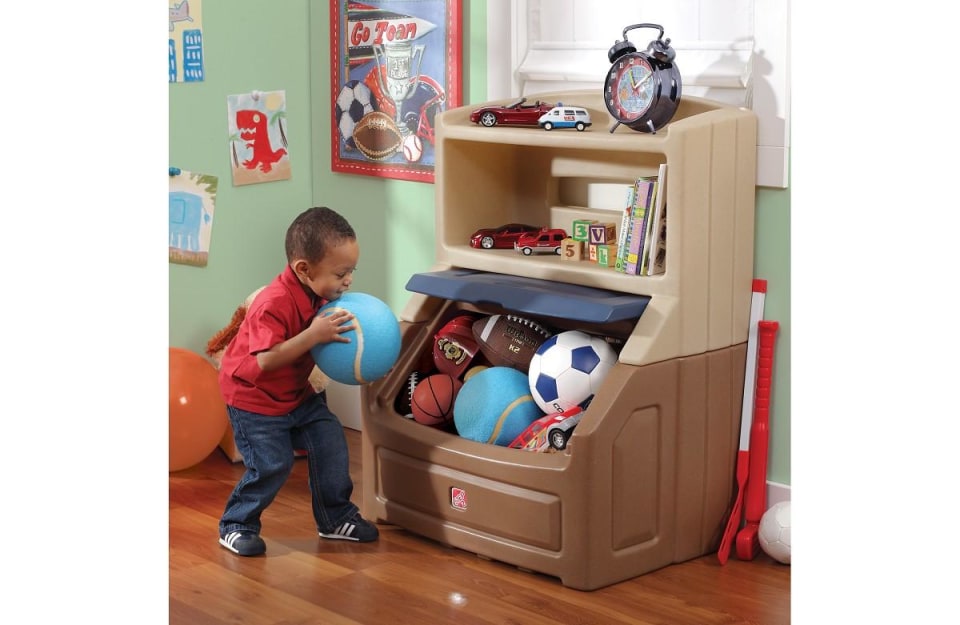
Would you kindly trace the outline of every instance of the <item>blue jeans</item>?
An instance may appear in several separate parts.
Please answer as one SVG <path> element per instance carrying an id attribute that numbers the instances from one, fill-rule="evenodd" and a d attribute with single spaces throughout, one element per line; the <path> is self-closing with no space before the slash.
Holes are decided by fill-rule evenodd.
<path id="1" fill-rule="evenodd" d="M 228 499 L 219 527 L 221 537 L 235 530 L 246 530 L 259 533 L 261 529 L 260 515 L 272 502 L 292 471 L 295 448 L 307 451 L 308 481 L 311 492 L 313 513 L 318 531 L 331 531 L 360 511 L 350 500 L 354 485 L 349 474 L 349 452 L 340 420 L 327 408 L 325 393 L 319 393 L 285 416 L 267 416 L 228 406 L 228 412 L 237 447 L 243 458 L 246 471 Z"/>

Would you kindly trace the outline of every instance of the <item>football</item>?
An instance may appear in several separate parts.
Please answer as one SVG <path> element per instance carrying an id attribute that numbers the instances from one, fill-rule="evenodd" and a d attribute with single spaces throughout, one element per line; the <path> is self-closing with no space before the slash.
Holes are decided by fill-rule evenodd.
<path id="1" fill-rule="evenodd" d="M 402 146 L 403 137 L 394 120 L 384 112 L 374 111 L 364 115 L 354 128 L 353 133 L 354 144 L 359 151 L 370 160 L 377 161 L 383 160 L 395 154 Z"/>
<path id="2" fill-rule="evenodd" d="M 472 332 L 482 353 L 493 365 L 510 367 L 526 373 L 530 362 L 539 347 L 551 336 L 551 332 L 533 320 L 513 315 L 496 314 L 476 321 L 472 327 Z"/>
<path id="3" fill-rule="evenodd" d="M 549 414 L 565 411 L 576 406 L 584 407 L 599 389 L 606 376 L 618 360 L 618 355 L 603 338 L 575 330 L 558 333 L 544 342 L 531 359 L 528 372 L 531 394 L 543 412 Z"/>
<path id="4" fill-rule="evenodd" d="M 791 564 L 791 512 L 790 501 L 783 501 L 775 504 L 768 509 L 761 518 L 758 531 L 758 537 L 761 548 L 773 559 L 784 564 Z"/>
<path id="5" fill-rule="evenodd" d="M 335 102 L 335 119 L 341 136 L 347 149 L 352 150 L 356 148 L 353 136 L 354 130 L 356 126 L 364 116 L 376 110 L 369 87 L 363 82 L 356 80 L 351 80 L 343 85 Z"/>
<path id="6" fill-rule="evenodd" d="M 395 410 L 403 417 L 413 419 L 412 408 L 412 400 L 414 391 L 416 387 L 422 379 L 421 373 L 414 371 L 407 377 L 407 382 L 399 392 L 394 403 Z"/>

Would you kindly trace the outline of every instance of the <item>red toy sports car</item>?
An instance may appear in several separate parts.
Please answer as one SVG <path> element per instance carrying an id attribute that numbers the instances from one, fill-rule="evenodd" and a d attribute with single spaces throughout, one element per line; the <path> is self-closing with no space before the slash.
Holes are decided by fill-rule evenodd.
<path id="1" fill-rule="evenodd" d="M 538 121 L 541 116 L 554 108 L 554 104 L 537 101 L 533 104 L 526 104 L 526 98 L 522 97 L 506 105 L 499 105 L 483 107 L 472 111 L 470 115 L 470 121 L 486 127 L 492 127 L 499 124 L 505 125 L 538 126 Z"/>
<path id="2" fill-rule="evenodd" d="M 510 249 L 514 247 L 514 243 L 518 240 L 521 235 L 540 232 L 541 227 L 517 223 L 509 223 L 496 228 L 482 228 L 473 233 L 470 240 L 470 244 L 472 248 L 493 249 Z"/>

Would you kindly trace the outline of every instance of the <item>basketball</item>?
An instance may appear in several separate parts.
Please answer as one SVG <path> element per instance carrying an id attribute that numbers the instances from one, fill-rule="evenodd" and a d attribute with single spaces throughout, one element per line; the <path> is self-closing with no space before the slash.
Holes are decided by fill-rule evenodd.
<path id="1" fill-rule="evenodd" d="M 414 420 L 421 424 L 441 428 L 445 427 L 453 421 L 453 410 L 456 397 L 464 384 L 459 380 L 445 373 L 439 373 L 427 377 L 415 387 L 411 403 Z"/>
<path id="2" fill-rule="evenodd" d="M 478 442 L 507 446 L 535 420 L 544 416 L 531 395 L 527 375 L 520 371 L 509 367 L 493 366 L 476 372 L 465 382 L 457 395 L 454 406 L 454 423 L 460 436 Z"/>
<path id="3" fill-rule="evenodd" d="M 214 365 L 198 354 L 186 349 L 169 347 L 169 471 L 178 471 L 198 464 L 214 451 L 229 426 L 226 406 L 220 393 L 217 370 Z"/>
<path id="4" fill-rule="evenodd" d="M 369 294 L 348 292 L 336 300 L 329 302 L 317 311 L 317 315 L 326 315 L 338 311 L 345 310 L 356 316 L 350 323 L 356 327 L 340 335 L 349 339 L 350 343 L 334 342 L 315 345 L 310 352 L 316 364 L 322 372 L 332 379 L 347 385 L 362 385 L 377 381 L 386 375 L 396 362 L 399 355 L 401 342 L 399 324 L 395 315 L 386 303 Z"/>

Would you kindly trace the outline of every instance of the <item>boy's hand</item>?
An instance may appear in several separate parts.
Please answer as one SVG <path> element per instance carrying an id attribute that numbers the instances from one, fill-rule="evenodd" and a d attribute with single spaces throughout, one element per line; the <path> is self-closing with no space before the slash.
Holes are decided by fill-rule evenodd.
<path id="1" fill-rule="evenodd" d="M 345 310 L 337 310 L 327 314 L 315 316 L 309 327 L 312 336 L 316 343 L 325 343 L 336 342 L 349 343 L 350 339 L 341 335 L 355 329 L 355 325 L 348 323 L 354 319 L 355 315 Z"/>

